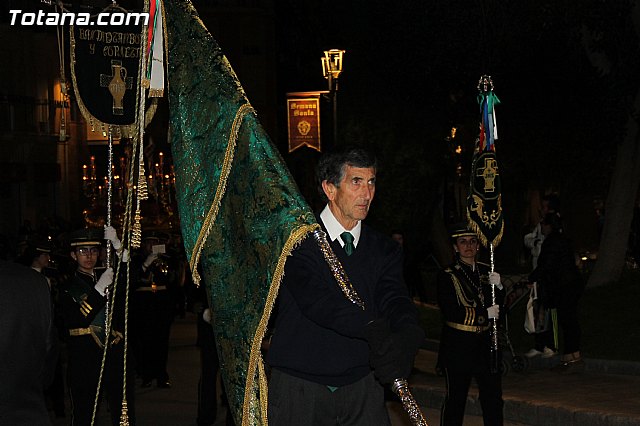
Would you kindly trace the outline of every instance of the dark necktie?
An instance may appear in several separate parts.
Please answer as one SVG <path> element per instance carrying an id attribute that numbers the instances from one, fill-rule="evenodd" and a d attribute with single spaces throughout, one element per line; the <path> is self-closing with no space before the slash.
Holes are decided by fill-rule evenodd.
<path id="1" fill-rule="evenodd" d="M 349 256 L 354 252 L 355 248 L 354 243 L 353 245 L 354 238 L 352 234 L 348 232 L 343 232 L 340 236 L 344 243 L 344 249 L 347 255 Z"/>

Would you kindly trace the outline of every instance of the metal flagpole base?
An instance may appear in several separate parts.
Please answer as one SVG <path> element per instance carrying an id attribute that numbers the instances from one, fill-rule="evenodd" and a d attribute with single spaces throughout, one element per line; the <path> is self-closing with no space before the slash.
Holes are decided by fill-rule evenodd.
<path id="1" fill-rule="evenodd" d="M 395 379 L 391 386 L 391 390 L 398 395 L 402 403 L 404 409 L 408 415 L 412 425 L 417 426 L 428 426 L 427 422 L 416 401 L 409 389 L 407 380 L 400 378 L 399 379 Z"/>

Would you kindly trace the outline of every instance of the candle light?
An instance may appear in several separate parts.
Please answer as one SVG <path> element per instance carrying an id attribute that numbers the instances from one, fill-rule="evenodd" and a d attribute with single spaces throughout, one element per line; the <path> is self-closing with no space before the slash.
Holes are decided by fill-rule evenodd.
<path id="1" fill-rule="evenodd" d="M 91 180 L 95 181 L 96 179 L 96 171 L 95 160 L 95 156 L 91 156 L 90 158 L 91 172 Z"/>

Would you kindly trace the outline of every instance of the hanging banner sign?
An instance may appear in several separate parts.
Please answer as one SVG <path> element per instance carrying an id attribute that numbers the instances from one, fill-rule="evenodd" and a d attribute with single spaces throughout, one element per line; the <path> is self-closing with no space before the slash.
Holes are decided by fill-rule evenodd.
<path id="1" fill-rule="evenodd" d="M 141 48 L 143 25 L 144 20 L 140 19 L 141 23 L 134 20 L 127 25 L 82 26 L 76 25 L 70 27 L 71 68 L 74 90 L 79 107 L 86 120 L 92 123 L 123 126 L 132 125 L 136 123 L 139 91 L 138 85 L 139 77 L 138 73 Z M 124 14 L 121 8 L 104 11 L 103 13 Z M 102 18 L 106 22 L 114 22 L 108 18 Z"/>
<path id="2" fill-rule="evenodd" d="M 320 125 L 320 114 L 319 93 L 314 97 L 306 97 L 304 98 L 288 96 L 287 103 L 288 132 L 289 154 L 303 145 L 321 152 Z"/>

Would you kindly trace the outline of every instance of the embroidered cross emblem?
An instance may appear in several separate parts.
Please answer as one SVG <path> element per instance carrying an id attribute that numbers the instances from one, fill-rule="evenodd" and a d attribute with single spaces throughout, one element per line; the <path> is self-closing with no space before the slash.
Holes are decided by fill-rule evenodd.
<path id="1" fill-rule="evenodd" d="M 495 178 L 499 175 L 498 171 L 497 162 L 494 158 L 484 158 L 484 167 L 478 168 L 476 176 L 484 178 L 484 192 L 495 192 Z"/>

